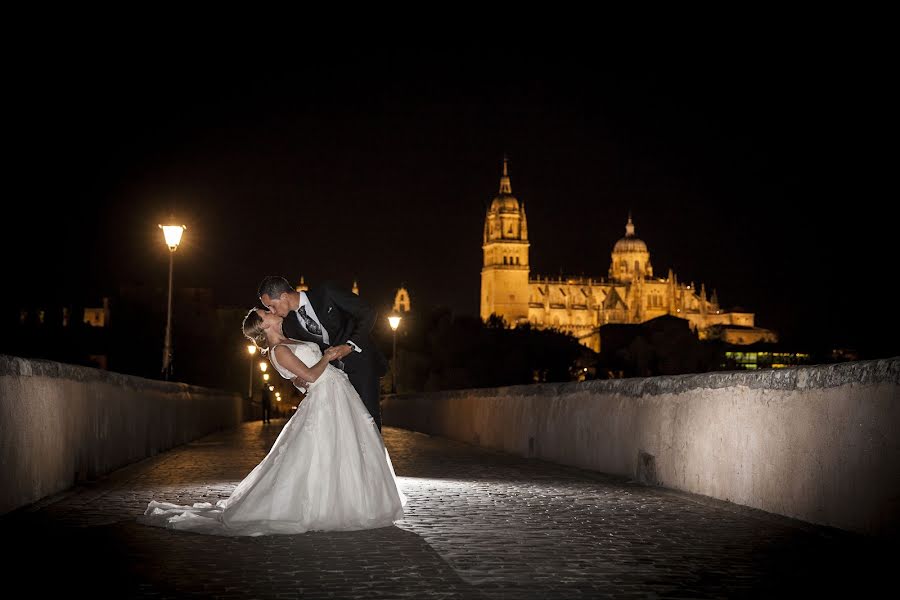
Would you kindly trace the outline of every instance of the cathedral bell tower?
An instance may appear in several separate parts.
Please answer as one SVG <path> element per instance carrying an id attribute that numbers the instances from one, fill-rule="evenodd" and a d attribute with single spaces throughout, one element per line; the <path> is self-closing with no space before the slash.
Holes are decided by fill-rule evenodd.
<path id="1" fill-rule="evenodd" d="M 500 316 L 511 326 L 528 320 L 529 282 L 529 246 L 524 206 L 512 195 L 507 161 L 505 157 L 499 193 L 494 199 L 486 215 L 483 238 L 483 260 L 480 313 L 482 319 L 487 320 L 492 313 Z"/>

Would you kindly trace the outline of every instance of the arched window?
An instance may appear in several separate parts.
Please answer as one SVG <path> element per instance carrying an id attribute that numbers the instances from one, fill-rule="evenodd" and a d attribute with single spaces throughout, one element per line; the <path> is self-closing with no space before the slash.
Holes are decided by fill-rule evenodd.
<path id="1" fill-rule="evenodd" d="M 640 273 L 640 265 L 639 261 L 635 260 L 634 263 L 634 272 L 636 273 Z"/>
<path id="2" fill-rule="evenodd" d="M 515 259 L 515 264 L 518 265 L 520 264 L 520 260 L 518 256 Z"/>
<path id="3" fill-rule="evenodd" d="M 503 258 L 503 263 L 504 265 L 508 264 L 507 259 L 507 258 L 505 255 Z"/>

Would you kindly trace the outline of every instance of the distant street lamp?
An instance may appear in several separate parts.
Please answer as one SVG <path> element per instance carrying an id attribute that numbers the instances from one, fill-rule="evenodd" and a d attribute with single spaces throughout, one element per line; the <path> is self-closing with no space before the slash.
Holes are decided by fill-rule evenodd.
<path id="1" fill-rule="evenodd" d="M 266 382 L 268 382 L 269 378 L 269 374 L 268 373 L 264 373 L 263 376 L 263 380 Z"/>
<path id="2" fill-rule="evenodd" d="M 252 399 L 253 393 L 253 382 L 252 384 L 253 366 L 254 362 L 253 358 L 257 349 L 255 344 L 248 344 L 247 349 L 250 356 L 250 364 L 248 386 L 248 398 Z"/>
<path id="3" fill-rule="evenodd" d="M 268 366 L 266 361 L 260 361 L 259 366 L 261 371 L 264 373 L 266 372 Z"/>
<path id="4" fill-rule="evenodd" d="M 389 324 L 393 331 L 393 345 L 391 365 L 392 365 L 392 392 L 396 393 L 397 389 L 396 382 L 397 377 L 396 356 L 396 333 L 401 321 L 402 317 L 396 314 L 388 317 Z"/>
<path id="5" fill-rule="evenodd" d="M 186 228 L 184 225 L 160 225 L 159 226 L 163 231 L 166 243 L 170 251 L 167 321 L 164 346 L 162 372 L 165 379 L 168 380 L 170 375 L 172 362 L 172 343 L 171 336 L 172 314 L 173 284 L 173 276 L 174 254 L 181 240 L 183 233 Z"/>

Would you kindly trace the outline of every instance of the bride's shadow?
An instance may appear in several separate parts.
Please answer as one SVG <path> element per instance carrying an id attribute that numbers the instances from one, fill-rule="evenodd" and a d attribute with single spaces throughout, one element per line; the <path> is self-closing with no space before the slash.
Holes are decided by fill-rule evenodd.
<path id="1" fill-rule="evenodd" d="M 296 592 L 298 596 L 318 592 L 345 598 L 384 596 L 463 598 L 483 597 L 480 592 L 461 578 L 421 536 L 395 526 L 376 529 L 348 532 L 312 532 L 296 535 L 276 535 L 251 538 L 216 538 L 197 534 L 160 530 L 142 531 L 128 544 L 140 559 L 136 562 L 136 582 L 144 592 L 187 594 L 220 595 L 239 589 L 246 597 L 268 597 Z M 129 524 L 128 529 L 140 526 Z"/>
<path id="2" fill-rule="evenodd" d="M 244 597 L 265 598 L 304 597 L 318 594 L 341 598 L 400 597 L 479 598 L 483 595 L 464 580 L 418 535 L 395 526 L 354 532 L 309 532 L 304 534 L 251 537 L 219 537 L 144 526 L 130 520 L 92 527 L 74 527 L 40 518 L 26 518 L 3 530 L 16 549 L 10 562 L 18 582 L 32 594 L 71 595 L 85 592 L 96 598 L 183 597 Z"/>

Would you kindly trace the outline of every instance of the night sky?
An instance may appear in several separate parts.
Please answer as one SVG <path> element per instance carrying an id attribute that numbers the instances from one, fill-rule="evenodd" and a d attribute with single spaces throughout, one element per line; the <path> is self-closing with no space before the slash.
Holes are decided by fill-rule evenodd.
<path id="1" fill-rule="evenodd" d="M 746 47 L 613 55 L 587 44 L 546 53 L 471 46 L 443 51 L 306 48 L 272 61 L 245 49 L 150 53 L 78 44 L 13 68 L 9 134 L 15 156 L 7 162 L 16 196 L 11 199 L 10 273 L 25 296 L 81 299 L 113 291 L 120 284 L 166 285 L 167 253 L 157 226 L 171 210 L 189 229 L 176 257 L 176 285 L 213 288 L 221 306 L 251 307 L 260 277 L 270 274 L 360 283 L 363 297 L 379 306 L 404 282 L 417 309 L 445 305 L 458 313 L 478 314 L 483 216 L 498 187 L 503 154 L 508 154 L 513 193 L 527 206 L 533 274 L 606 276 L 613 244 L 622 236 L 629 209 L 658 276 L 673 268 L 681 280 L 717 290 L 721 305 L 755 311 L 758 326 L 772 328 L 792 345 L 854 346 L 876 355 L 898 354 L 897 342 L 885 335 L 893 301 L 883 290 L 898 257 L 884 206 L 897 195 L 874 184 L 889 167 L 877 141 L 883 136 L 884 73 L 865 49 L 825 49 L 800 42 L 787 46 Z"/>

